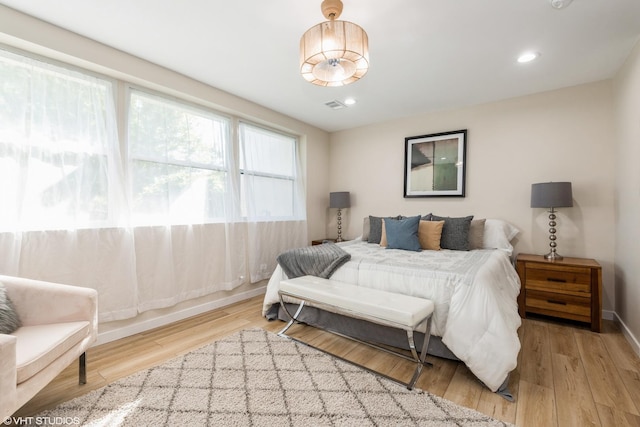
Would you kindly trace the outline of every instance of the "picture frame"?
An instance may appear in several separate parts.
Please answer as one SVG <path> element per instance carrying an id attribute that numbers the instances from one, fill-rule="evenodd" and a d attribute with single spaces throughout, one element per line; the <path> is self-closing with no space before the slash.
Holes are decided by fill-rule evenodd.
<path id="1" fill-rule="evenodd" d="M 465 197 L 466 160 L 467 129 L 426 135 L 405 137 L 404 198 L 418 197 Z"/>

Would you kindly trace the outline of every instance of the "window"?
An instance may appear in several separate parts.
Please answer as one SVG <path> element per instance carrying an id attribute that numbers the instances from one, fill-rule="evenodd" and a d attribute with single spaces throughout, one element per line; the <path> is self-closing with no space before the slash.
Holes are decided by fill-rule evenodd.
<path id="1" fill-rule="evenodd" d="M 132 198 L 132 213 L 135 224 L 150 224 L 168 222 L 173 224 L 184 223 L 200 223 L 223 220 L 230 206 L 226 198 L 230 190 L 228 152 L 230 144 L 229 120 L 202 109 L 132 89 L 130 94 L 128 134 Z"/>
<path id="2" fill-rule="evenodd" d="M 116 200 L 118 196 L 118 177 L 113 174 L 120 161 L 116 129 L 113 86 L 108 80 L 22 56 L 0 49 L 0 183 L 0 200 L 4 201 L 0 214 L 0 223 L 3 230 L 34 230 L 104 226 L 114 219 Z"/>
<path id="3" fill-rule="evenodd" d="M 240 163 L 242 206 L 242 215 L 251 219 L 278 219 L 286 218 L 290 219 L 296 217 L 299 205 L 297 195 L 296 138 L 245 123 L 240 123 Z"/>
<path id="4" fill-rule="evenodd" d="M 275 266 L 277 255 L 288 248 L 303 246 L 307 241 L 304 195 L 297 159 L 297 139 L 245 123 L 210 110 L 141 89 L 125 89 L 125 84 L 76 69 L 0 49 L 0 244 L 0 268 L 8 274 L 27 276 L 64 277 L 67 283 L 97 288 L 101 295 L 100 318 L 106 321 L 128 318 L 147 310 L 169 307 L 179 302 L 266 279 Z M 115 103 L 116 93 L 128 102 Z M 183 224 L 205 224 L 197 227 L 179 226 Z M 119 130 L 127 135 L 119 141 Z"/>
<path id="5" fill-rule="evenodd" d="M 43 230 L 116 227 L 120 225 L 195 224 L 244 221 L 283 221 L 304 219 L 304 196 L 297 158 L 298 141 L 295 137 L 217 114 L 213 111 L 165 96 L 134 88 L 128 90 L 127 116 L 126 159 L 120 151 L 115 100 L 115 82 L 89 73 L 0 49 L 0 183 L 0 197 L 4 204 L 0 212 L 0 231 Z"/>
<path id="6" fill-rule="evenodd" d="M 231 120 L 206 110 L 164 97 L 132 89 L 130 96 L 128 131 L 133 217 L 136 224 L 172 223 L 170 224 L 216 222 L 244 218 L 278 220 L 295 218 L 300 203 L 297 199 L 296 138 L 242 122 L 239 125 L 239 146 L 236 150 L 230 135 Z M 233 181 L 239 175 L 239 193 L 233 191 Z M 230 153 L 239 152 L 239 159 L 234 161 Z M 241 201 L 240 209 L 234 207 L 237 200 Z"/>

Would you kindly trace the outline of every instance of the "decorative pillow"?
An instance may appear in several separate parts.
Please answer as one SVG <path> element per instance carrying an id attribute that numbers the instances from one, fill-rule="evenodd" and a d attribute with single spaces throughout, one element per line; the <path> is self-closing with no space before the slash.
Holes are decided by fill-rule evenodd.
<path id="1" fill-rule="evenodd" d="M 12 333 L 21 326 L 20 320 L 13 304 L 8 296 L 4 286 L 0 281 L 0 334 L 10 334 Z"/>
<path id="2" fill-rule="evenodd" d="M 482 249 L 484 246 L 484 232 L 486 219 L 475 219 L 471 221 L 469 236 L 469 250 L 478 249 Z"/>
<path id="3" fill-rule="evenodd" d="M 382 218 L 373 216 L 369 216 L 370 227 L 368 239 L 367 239 L 369 243 L 375 243 L 379 244 L 380 242 L 382 230 Z"/>
<path id="4" fill-rule="evenodd" d="M 387 241 L 387 248 L 392 249 L 399 249 L 415 251 L 420 251 L 421 249 L 418 234 L 420 216 L 417 216 L 399 220 L 387 218 L 384 219 L 384 223 Z"/>
<path id="5" fill-rule="evenodd" d="M 387 247 L 388 242 L 387 241 L 385 223 L 384 219 L 382 222 L 382 229 L 380 242 L 380 246 L 383 247 Z M 398 218 L 401 219 L 403 218 Z"/>
<path id="6" fill-rule="evenodd" d="M 383 247 L 387 247 L 388 244 L 386 234 L 385 223 L 386 222 L 382 221 L 382 229 L 380 242 L 380 246 Z M 397 217 L 388 217 L 388 219 L 397 220 L 401 220 L 410 218 L 402 215 L 398 215 Z"/>
<path id="7" fill-rule="evenodd" d="M 362 240 L 366 241 L 369 239 L 370 231 L 370 219 L 369 217 L 365 217 L 363 221 L 363 229 Z"/>
<path id="8" fill-rule="evenodd" d="M 369 233 L 367 241 L 370 243 L 380 244 L 381 239 L 382 235 L 382 222 L 383 218 L 381 217 L 369 216 L 369 222 L 370 226 L 369 229 Z M 400 219 L 400 215 L 395 217 L 384 217 L 391 219 Z"/>
<path id="9" fill-rule="evenodd" d="M 419 220 L 418 236 L 421 248 L 428 250 L 441 250 L 440 244 L 442 231 L 444 225 L 444 221 L 437 221 Z"/>
<path id="10" fill-rule="evenodd" d="M 511 240 L 521 231 L 506 221 L 495 219 L 487 219 L 485 223 L 485 230 L 483 238 L 483 248 L 488 249 L 498 249 L 507 252 L 510 256 L 513 251 L 513 247 L 511 244 Z"/>
<path id="11" fill-rule="evenodd" d="M 432 214 L 432 221 L 445 221 L 442 232 L 440 245 L 442 249 L 461 250 L 469 250 L 469 234 L 470 226 L 473 216 L 461 217 L 456 218 L 448 217 L 440 217 Z"/>

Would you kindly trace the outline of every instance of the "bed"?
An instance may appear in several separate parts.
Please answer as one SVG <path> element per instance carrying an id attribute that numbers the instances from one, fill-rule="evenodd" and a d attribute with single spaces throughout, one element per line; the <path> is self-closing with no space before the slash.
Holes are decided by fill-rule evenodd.
<path id="1" fill-rule="evenodd" d="M 339 248 L 349 254 L 349 259 L 331 273 L 332 279 L 365 287 L 430 299 L 435 305 L 431 335 L 436 338 L 434 350 L 430 345 L 429 352 L 439 356 L 455 358 L 465 363 L 474 375 L 490 389 L 509 397 L 506 387 L 510 372 L 515 368 L 520 347 L 517 331 L 521 323 L 518 313 L 517 298 L 520 288 L 520 281 L 511 261 L 512 246 L 510 242 L 518 231 L 505 222 L 498 220 L 482 220 L 483 234 L 482 242 L 463 250 L 442 248 L 438 250 L 410 250 L 394 248 L 391 244 L 384 247 L 365 232 L 362 238 L 338 244 Z M 363 339 L 372 339 L 385 344 L 401 346 L 402 341 L 395 338 L 393 331 L 379 330 L 363 322 L 352 322 L 353 319 L 337 318 L 317 309 L 302 320 L 306 323 L 318 325 Z M 278 285 L 287 276 L 279 264 L 269 280 L 263 306 L 263 315 L 268 315 L 278 303 Z M 441 235 L 444 243 L 445 237 L 451 230 L 443 228 Z M 281 312 L 279 317 L 284 319 L 286 315 Z M 469 224 L 467 235 L 472 231 Z"/>

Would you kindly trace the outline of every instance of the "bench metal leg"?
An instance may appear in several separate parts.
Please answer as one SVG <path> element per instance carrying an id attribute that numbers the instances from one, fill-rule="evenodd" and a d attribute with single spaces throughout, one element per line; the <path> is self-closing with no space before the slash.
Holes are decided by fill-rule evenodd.
<path id="1" fill-rule="evenodd" d="M 410 350 L 413 356 L 416 361 L 420 361 L 417 353 L 416 350 L 414 338 L 414 331 L 412 330 L 406 330 Z"/>
<path id="2" fill-rule="evenodd" d="M 83 352 L 80 356 L 79 359 L 79 384 L 86 384 L 87 380 L 86 379 L 86 353 Z"/>
<path id="3" fill-rule="evenodd" d="M 420 357 L 417 356 L 413 337 L 413 332 L 407 332 L 409 339 L 409 343 L 413 355 L 416 360 L 417 364 L 416 369 L 412 378 L 408 384 L 407 383 L 407 387 L 410 391 L 412 389 L 420 375 L 423 367 L 425 363 L 430 337 L 431 321 L 431 317 L 427 318 L 426 329 L 422 349 L 420 353 Z"/>
<path id="4" fill-rule="evenodd" d="M 294 315 L 289 312 L 283 299 L 281 294 L 280 296 L 280 303 L 284 310 L 290 318 L 289 322 L 285 326 L 278 334 L 280 336 L 287 337 L 286 332 L 296 321 L 305 304 L 305 300 L 302 300 Z"/>

